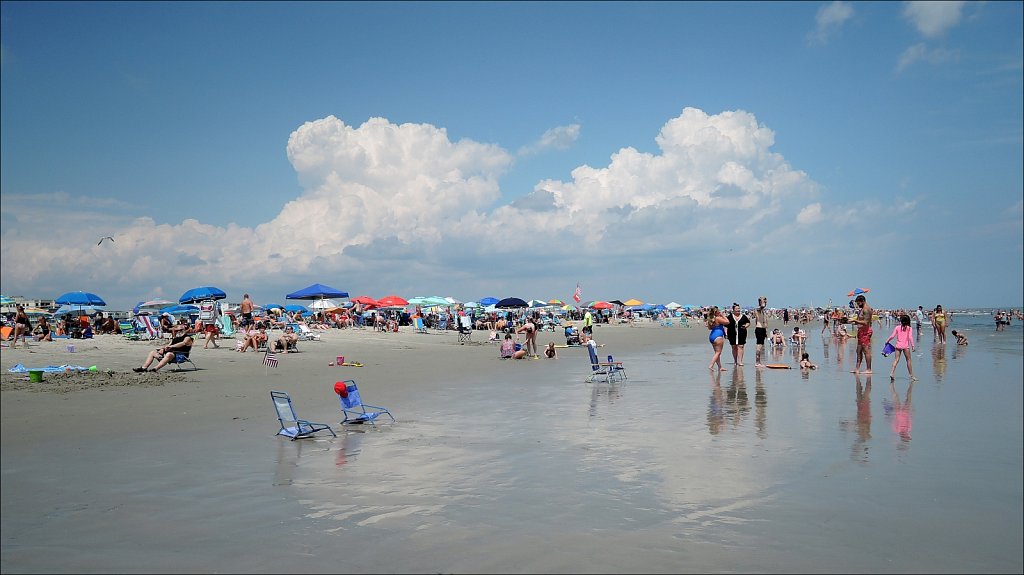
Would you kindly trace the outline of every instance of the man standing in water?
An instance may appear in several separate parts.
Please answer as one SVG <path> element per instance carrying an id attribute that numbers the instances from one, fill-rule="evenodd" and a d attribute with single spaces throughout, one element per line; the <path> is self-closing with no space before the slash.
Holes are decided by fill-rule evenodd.
<path id="1" fill-rule="evenodd" d="M 858 373 L 867 375 L 872 373 L 871 340 L 873 331 L 872 327 L 873 309 L 866 302 L 866 297 L 862 294 L 855 297 L 855 303 L 859 310 L 855 316 L 848 321 L 858 325 L 856 353 L 857 357 L 856 362 L 856 366 L 852 373 Z M 862 359 L 866 362 L 866 371 L 860 371 Z"/>
<path id="2" fill-rule="evenodd" d="M 767 299 L 765 295 L 758 298 L 758 306 L 754 312 L 755 318 L 755 327 L 756 349 L 755 367 L 763 367 L 762 359 L 764 344 L 767 337 L 767 320 L 766 309 Z"/>

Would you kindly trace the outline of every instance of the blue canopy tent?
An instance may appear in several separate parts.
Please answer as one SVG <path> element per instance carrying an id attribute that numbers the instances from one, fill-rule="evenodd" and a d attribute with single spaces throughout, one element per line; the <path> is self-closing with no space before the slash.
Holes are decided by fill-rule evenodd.
<path id="1" fill-rule="evenodd" d="M 333 298 L 347 298 L 349 293 L 319 283 L 315 283 L 307 287 L 292 293 L 286 295 L 286 299 L 310 299 Z"/>

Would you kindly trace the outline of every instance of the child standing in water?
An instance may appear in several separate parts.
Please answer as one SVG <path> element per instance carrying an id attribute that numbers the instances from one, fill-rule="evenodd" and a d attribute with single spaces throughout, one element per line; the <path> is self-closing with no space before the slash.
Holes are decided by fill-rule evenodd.
<path id="1" fill-rule="evenodd" d="M 900 325 L 896 326 L 890 336 L 885 343 L 890 343 L 895 338 L 894 346 L 896 350 L 896 357 L 892 366 L 889 379 L 894 380 L 894 375 L 901 356 L 905 356 L 908 371 L 911 381 L 915 381 L 916 377 L 913 375 L 911 353 L 915 348 L 913 333 L 911 326 L 911 319 L 909 315 L 905 314 L 900 317 Z"/>

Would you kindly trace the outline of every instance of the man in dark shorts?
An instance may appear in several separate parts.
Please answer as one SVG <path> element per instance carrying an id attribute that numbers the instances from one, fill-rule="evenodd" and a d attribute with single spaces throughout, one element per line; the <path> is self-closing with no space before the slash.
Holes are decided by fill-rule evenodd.
<path id="1" fill-rule="evenodd" d="M 758 306 L 754 312 L 755 321 L 756 354 L 755 363 L 755 367 L 763 367 L 762 357 L 765 342 L 767 338 L 767 318 L 766 309 L 767 299 L 765 295 L 758 298 Z"/>
<path id="2" fill-rule="evenodd" d="M 241 318 L 240 325 L 243 327 L 247 327 L 253 324 L 253 313 L 254 305 L 248 293 L 243 295 L 243 299 L 239 306 L 239 310 L 241 314 Z"/>
<path id="3" fill-rule="evenodd" d="M 866 302 L 866 297 L 862 294 L 855 297 L 855 306 L 860 309 L 855 316 L 848 321 L 858 326 L 856 352 L 857 356 L 855 369 L 851 373 L 872 374 L 871 339 L 873 332 L 872 327 L 873 309 Z M 866 371 L 860 371 L 862 360 L 866 362 Z"/>

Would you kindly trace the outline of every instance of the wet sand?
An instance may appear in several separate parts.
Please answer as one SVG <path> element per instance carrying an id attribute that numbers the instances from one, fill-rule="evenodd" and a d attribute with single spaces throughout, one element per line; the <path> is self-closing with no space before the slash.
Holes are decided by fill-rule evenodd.
<path id="1" fill-rule="evenodd" d="M 390 334 L 353 330 L 328 332 L 320 342 L 299 342 L 300 353 L 281 355 L 279 368 L 264 368 L 257 353 L 194 349 L 199 372 L 132 374 L 151 344 L 106 335 L 66 353 L 63 341 L 0 353 L 0 418 L 3 483 L 0 566 L 4 572 L 334 572 L 341 571 L 398 572 L 1021 572 L 1022 443 L 1020 334 L 972 333 L 970 350 L 922 342 L 912 400 L 913 430 L 902 437 L 895 426 L 909 384 L 904 367 L 890 389 L 887 360 L 876 355 L 873 378 L 850 375 L 852 350 L 813 337 L 808 347 L 819 370 L 755 370 L 751 344 L 743 367 L 718 374 L 709 372 L 705 328 L 598 326 L 599 353 L 626 362 L 628 380 L 614 385 L 585 383 L 588 363 L 583 349 L 559 349 L 559 360 L 500 361 L 494 343 L 458 344 L 456 333 Z M 399 420 L 395 425 L 341 428 L 334 381 L 355 377 L 366 402 L 388 406 Z M 292 442 L 273 435 L 278 427 L 268 395 L 271 389 L 289 391 L 302 418 L 333 424 L 339 436 Z M 14 363 L 97 365 L 97 374 L 51 375 L 34 384 L 6 372 Z M 365 367 L 328 367 L 339 353 Z M 543 331 L 539 344 L 563 339 Z M 789 349 L 776 359 L 796 365 Z"/>

